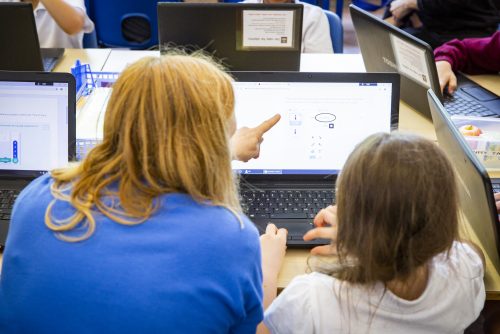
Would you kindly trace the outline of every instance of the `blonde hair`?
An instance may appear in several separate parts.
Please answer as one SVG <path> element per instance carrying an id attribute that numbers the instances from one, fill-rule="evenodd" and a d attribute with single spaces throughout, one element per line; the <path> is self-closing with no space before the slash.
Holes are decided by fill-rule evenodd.
<path id="1" fill-rule="evenodd" d="M 230 76 L 222 71 L 220 67 L 207 57 L 179 55 L 144 58 L 125 69 L 114 85 L 105 116 L 103 141 L 92 150 L 81 164 L 73 168 L 52 171 L 54 182 L 50 188 L 54 198 L 46 210 L 45 224 L 65 241 L 80 241 L 89 238 L 96 228 L 94 209 L 119 224 L 130 225 L 141 223 L 148 219 L 158 207 L 157 196 L 169 193 L 186 193 L 198 202 L 210 205 L 224 206 L 236 214 L 241 211 L 237 193 L 237 187 L 231 168 L 229 142 L 234 105 L 234 97 Z M 76 211 L 71 216 L 59 218 L 53 208 L 57 201 L 69 202 Z M 84 232 L 74 235 L 83 228 Z"/>
<path id="2" fill-rule="evenodd" d="M 419 267 L 425 264 L 436 255 L 450 249 L 453 243 L 458 237 L 458 207 L 455 174 L 451 164 L 441 149 L 432 142 L 417 136 L 397 133 L 387 134 L 378 134 L 368 137 L 350 155 L 337 182 L 337 209 L 338 225 L 337 244 L 338 262 L 329 273 L 343 281 L 352 283 L 371 284 L 378 282 L 388 282 L 395 279 L 404 280 L 412 276 Z"/>

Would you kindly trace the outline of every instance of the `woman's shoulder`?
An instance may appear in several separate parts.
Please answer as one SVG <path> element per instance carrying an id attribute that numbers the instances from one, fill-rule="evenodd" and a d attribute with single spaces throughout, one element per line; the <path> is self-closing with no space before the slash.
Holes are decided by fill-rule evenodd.
<path id="1" fill-rule="evenodd" d="M 46 173 L 30 182 L 20 193 L 18 197 L 17 202 L 22 200 L 27 199 L 39 200 L 41 196 L 43 196 L 50 193 L 50 187 L 53 181 L 52 177 L 51 177 L 50 173 Z"/>

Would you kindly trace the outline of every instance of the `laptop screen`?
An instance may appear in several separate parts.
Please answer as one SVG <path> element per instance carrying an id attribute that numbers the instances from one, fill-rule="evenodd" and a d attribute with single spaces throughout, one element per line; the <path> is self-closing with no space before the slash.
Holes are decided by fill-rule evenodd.
<path id="1" fill-rule="evenodd" d="M 394 83 L 388 82 L 244 82 L 234 82 L 235 100 L 235 111 L 238 127 L 244 126 L 253 127 L 277 113 L 281 113 L 281 121 L 264 135 L 265 140 L 262 144 L 259 158 L 245 162 L 233 162 L 233 169 L 241 174 L 336 174 L 341 170 L 348 156 L 359 142 L 371 134 L 378 132 L 390 132 Z"/>
<path id="2" fill-rule="evenodd" d="M 4 174 L 10 171 L 16 174 L 32 175 L 36 176 L 52 169 L 66 166 L 68 162 L 68 105 L 70 88 L 68 82 L 26 81 L 0 81 L 0 172 Z"/>

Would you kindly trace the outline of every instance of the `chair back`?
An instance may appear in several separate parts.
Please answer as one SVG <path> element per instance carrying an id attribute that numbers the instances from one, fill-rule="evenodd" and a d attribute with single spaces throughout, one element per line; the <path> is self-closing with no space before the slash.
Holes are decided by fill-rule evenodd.
<path id="1" fill-rule="evenodd" d="M 330 2 L 329 0 L 301 0 L 299 1 L 307 3 L 321 7 L 322 9 L 326 9 L 329 10 Z"/>
<path id="2" fill-rule="evenodd" d="M 89 33 L 85 33 L 83 36 L 83 48 L 98 48 L 97 36 L 96 33 L 95 28 L 93 31 Z"/>
<path id="3" fill-rule="evenodd" d="M 330 31 L 330 35 L 332 42 L 334 53 L 343 53 L 343 30 L 342 23 L 338 15 L 328 10 L 323 10 L 328 19 Z"/>
<path id="4" fill-rule="evenodd" d="M 357 6 L 365 10 L 370 11 L 375 11 L 387 5 L 387 2 L 388 4 L 390 0 L 380 0 L 380 4 L 373 4 L 373 2 L 365 1 L 367 0 L 353 0 L 352 3 Z"/>
<path id="5" fill-rule="evenodd" d="M 146 49 L 158 44 L 157 4 L 159 0 L 87 0 L 90 19 L 94 21 L 97 38 L 99 44 L 107 47 L 123 47 L 133 49 Z M 179 2 L 182 0 L 172 0 L 168 2 Z"/>

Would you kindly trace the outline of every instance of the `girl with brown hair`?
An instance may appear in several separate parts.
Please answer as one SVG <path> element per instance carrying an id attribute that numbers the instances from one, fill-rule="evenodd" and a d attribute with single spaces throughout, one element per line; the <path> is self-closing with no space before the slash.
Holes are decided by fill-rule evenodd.
<path id="1" fill-rule="evenodd" d="M 350 155 L 337 182 L 336 205 L 322 210 L 315 219 L 316 228 L 304 235 L 305 241 L 319 237 L 332 239 L 332 245 L 318 247 L 312 250 L 315 255 L 330 255 L 322 258 L 311 258 L 315 272 L 295 278 L 266 311 L 264 324 L 274 333 L 460 333 L 477 318 L 484 304 L 485 294 L 483 279 L 484 269 L 481 251 L 471 243 L 459 240 L 457 192 L 453 168 L 440 148 L 432 142 L 416 136 L 399 134 L 375 134 L 363 141 Z M 277 259 L 264 261 L 270 266 L 281 264 L 277 250 L 282 245 L 274 241 L 268 248 L 274 249 Z M 272 286 L 269 281 L 263 285 Z M 263 251 L 264 258 L 269 254 Z M 264 272 L 273 270 L 264 268 Z"/>
<path id="2" fill-rule="evenodd" d="M 91 151 L 82 163 L 72 168 L 57 170 L 36 180 L 23 191 L 16 202 L 4 255 L 0 289 L 0 333 L 254 333 L 257 325 L 262 319 L 261 257 L 257 230 L 241 211 L 235 179 L 231 167 L 231 156 L 246 160 L 258 155 L 258 147 L 263 133 L 279 120 L 279 115 L 252 129 L 244 129 L 235 136 L 234 101 L 231 78 L 208 59 L 178 55 L 147 58 L 130 65 L 115 83 L 105 116 L 103 141 Z"/>

